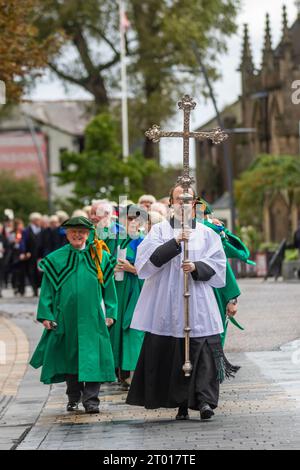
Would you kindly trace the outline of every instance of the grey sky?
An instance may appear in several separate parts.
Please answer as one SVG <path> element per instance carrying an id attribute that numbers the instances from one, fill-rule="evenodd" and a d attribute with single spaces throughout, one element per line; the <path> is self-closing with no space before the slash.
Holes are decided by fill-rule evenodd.
<path id="1" fill-rule="evenodd" d="M 222 72 L 222 79 L 214 85 L 219 109 L 235 100 L 241 92 L 240 75 L 237 69 L 240 63 L 243 32 L 243 23 L 249 24 L 249 34 L 256 68 L 261 64 L 261 54 L 264 41 L 265 15 L 269 11 L 270 16 L 273 44 L 274 47 L 280 39 L 282 30 L 282 7 L 284 3 L 287 7 L 289 24 L 292 24 L 296 20 L 297 10 L 295 0 L 244 0 L 242 3 L 242 9 L 238 18 L 238 32 L 228 42 L 228 54 L 220 59 L 220 68 Z M 39 81 L 35 89 L 30 93 L 29 98 L 40 100 L 57 99 L 72 99 L 89 98 L 88 94 L 84 92 L 79 88 L 74 86 L 70 86 L 67 92 L 62 83 L 58 80 L 53 80 L 53 77 L 46 77 Z M 182 154 L 181 150 L 182 146 L 181 142 L 171 138 L 168 142 L 161 145 L 161 153 L 162 163 L 180 163 Z M 198 104 L 196 109 L 193 113 L 192 126 L 194 128 L 202 124 L 214 116 L 212 105 L 203 101 L 205 100 L 195 97 Z M 181 129 L 182 125 L 181 115 L 179 114 L 173 117 L 165 127 L 169 129 Z"/>

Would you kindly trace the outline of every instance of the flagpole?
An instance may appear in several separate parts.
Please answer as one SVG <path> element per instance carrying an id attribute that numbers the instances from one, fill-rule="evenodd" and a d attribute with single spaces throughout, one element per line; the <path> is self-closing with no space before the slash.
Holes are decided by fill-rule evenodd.
<path id="1" fill-rule="evenodd" d="M 125 31 L 126 30 L 125 21 L 126 15 L 125 8 L 123 0 L 119 0 L 120 30 L 120 47 L 121 69 L 121 84 L 122 106 L 122 153 L 124 162 L 127 162 L 129 154 L 129 147 L 128 124 L 128 112 L 127 89 L 127 81 L 126 58 Z M 127 190 L 129 189 L 129 178 L 125 176 L 124 183 Z"/>

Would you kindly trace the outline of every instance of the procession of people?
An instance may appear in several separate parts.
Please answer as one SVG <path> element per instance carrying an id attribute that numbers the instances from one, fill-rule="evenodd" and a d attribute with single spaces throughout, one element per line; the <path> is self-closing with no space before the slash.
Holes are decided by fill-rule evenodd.
<path id="1" fill-rule="evenodd" d="M 176 420 L 189 419 L 189 409 L 198 410 L 202 420 L 211 419 L 218 404 L 220 383 L 226 378 L 234 377 L 239 367 L 228 362 L 223 349 L 228 322 L 242 328 L 235 318 L 240 290 L 227 258 L 236 257 L 248 263 L 250 254 L 246 246 L 217 219 L 213 216 L 211 207 L 190 188 L 189 228 L 182 226 L 182 195 L 185 189 L 178 183 L 171 189 L 169 197 L 157 202 L 153 195 L 142 195 L 136 203 L 129 201 L 119 206 L 112 200 L 93 200 L 90 206 L 75 210 L 70 216 L 61 210 L 49 217 L 36 213 L 30 215 L 27 228 L 20 220 L 6 221 L 1 232 L 4 264 L 3 281 L 12 283 L 16 293 L 24 296 L 26 284 L 30 285 L 34 296 L 39 295 L 37 319 L 44 327 L 44 331 L 29 364 L 35 368 L 41 368 L 40 382 L 47 384 L 66 382 L 66 411 L 77 412 L 81 402 L 86 413 L 99 413 L 99 395 L 101 383 L 110 383 L 120 387 L 121 393 L 128 392 L 127 404 L 149 408 L 177 408 Z M 185 344 L 183 305 L 184 277 L 187 273 L 189 277 L 190 295 L 190 353 L 192 372 L 190 377 L 186 377 L 183 371 Z M 184 261 L 184 241 L 188 242 L 190 249 L 190 262 Z M 13 266 L 8 270 L 8 255 L 13 261 Z"/>
<path id="2" fill-rule="evenodd" d="M 0 450 L 94 450 L 97 463 L 130 466 L 152 464 L 202 463 L 202 450 L 265 449 L 299 449 L 299 428 L 300 368 L 299 290 L 300 270 L 300 0 L 279 1 L 123 0 L 59 0 L 8 0 L 0 8 L 1 39 L 0 92 Z"/>

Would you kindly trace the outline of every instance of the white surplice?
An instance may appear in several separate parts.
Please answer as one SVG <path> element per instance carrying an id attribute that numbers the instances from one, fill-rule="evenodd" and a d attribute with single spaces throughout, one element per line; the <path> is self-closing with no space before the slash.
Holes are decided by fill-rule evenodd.
<path id="1" fill-rule="evenodd" d="M 134 312 L 131 328 L 163 336 L 184 337 L 184 303 L 183 299 L 184 287 L 184 276 L 181 266 L 183 259 L 183 242 L 181 253 L 160 268 L 154 266 L 150 260 L 151 256 L 158 247 L 177 236 L 179 229 L 173 229 L 168 220 L 153 226 L 150 232 L 139 246 L 135 263 L 139 278 L 146 279 Z M 195 227 L 192 231 L 189 241 L 189 260 L 194 261 L 202 261 L 211 267 L 216 272 L 208 282 L 194 281 L 191 275 L 189 281 L 190 301 L 190 322 L 191 332 L 190 337 L 198 337 L 209 336 L 222 333 L 223 329 L 221 317 L 212 287 L 220 288 L 225 286 L 226 278 L 226 258 L 220 236 L 211 229 L 202 224 L 197 222 Z"/>

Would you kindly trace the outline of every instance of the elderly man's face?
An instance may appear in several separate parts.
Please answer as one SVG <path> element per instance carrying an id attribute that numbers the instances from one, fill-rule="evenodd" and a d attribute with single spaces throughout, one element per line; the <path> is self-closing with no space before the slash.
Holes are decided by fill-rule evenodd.
<path id="1" fill-rule="evenodd" d="M 92 223 L 96 226 L 104 227 L 108 227 L 109 226 L 111 221 L 111 217 L 109 213 L 106 211 L 104 206 L 99 205 L 97 206 L 92 206 L 90 215 L 90 219 Z"/>
<path id="2" fill-rule="evenodd" d="M 151 210 L 152 202 L 150 201 L 145 200 L 143 201 L 139 204 L 142 207 L 148 212 Z"/>
<path id="3" fill-rule="evenodd" d="M 132 217 L 128 216 L 127 219 L 127 229 L 128 233 L 130 236 L 134 236 L 138 234 L 139 229 L 141 226 L 141 222 L 140 218 Z"/>
<path id="4" fill-rule="evenodd" d="M 54 219 L 56 220 L 50 220 L 50 228 L 54 229 L 59 227 L 60 223 L 59 225 L 59 220 L 57 219 L 58 220 Z"/>
<path id="5" fill-rule="evenodd" d="M 42 225 L 43 220 L 40 218 L 34 218 L 31 220 L 31 224 L 32 224 L 38 227 L 41 227 Z"/>
<path id="6" fill-rule="evenodd" d="M 182 212 L 182 204 L 183 204 L 182 200 L 182 196 L 185 190 L 181 187 L 176 187 L 173 193 L 173 203 L 172 201 L 174 211 L 174 215 L 177 219 L 181 218 Z M 191 217 L 192 217 L 194 200 L 190 202 Z M 193 195 L 193 191 L 190 187 L 189 191 L 189 194 Z"/>
<path id="7" fill-rule="evenodd" d="M 89 230 L 84 228 L 78 227 L 79 228 L 73 227 L 67 229 L 66 234 L 67 239 L 72 246 L 76 249 L 80 249 L 83 247 L 87 240 L 89 235 Z"/>

